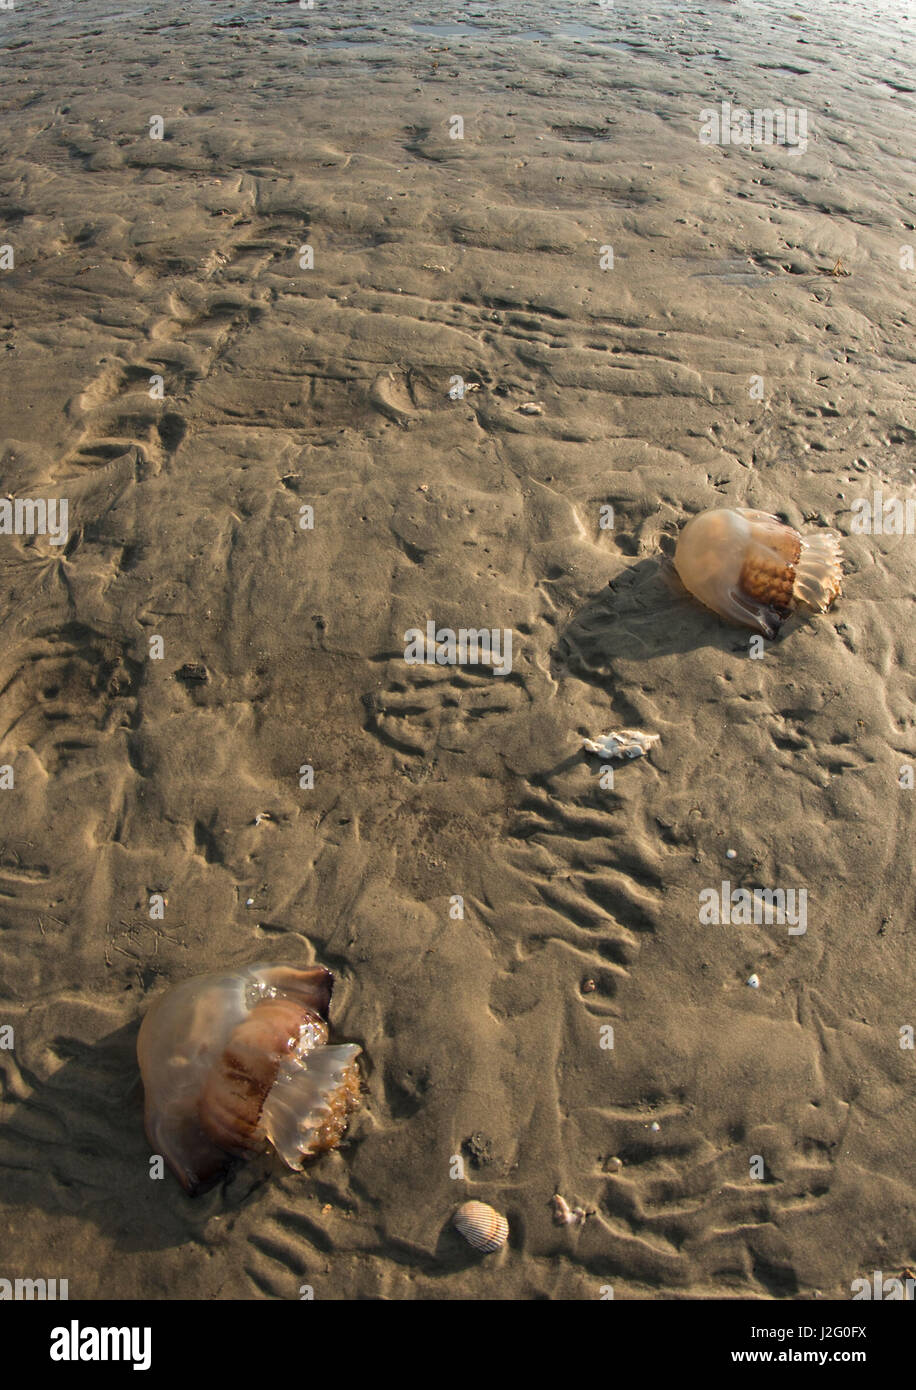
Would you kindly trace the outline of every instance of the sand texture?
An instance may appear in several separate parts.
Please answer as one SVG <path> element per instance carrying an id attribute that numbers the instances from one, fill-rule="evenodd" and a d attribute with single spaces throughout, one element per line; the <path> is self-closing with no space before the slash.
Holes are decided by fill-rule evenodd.
<path id="1" fill-rule="evenodd" d="M 914 10 L 906 4 L 523 4 L 452 8 L 385 4 L 26 3 L 1 14 L 0 237 L 16 258 L 0 275 L 0 492 L 16 498 L 69 498 L 69 536 L 0 535 L 0 759 L 16 780 L 0 791 L 0 1019 L 16 1040 L 0 1052 L 0 1277 L 68 1277 L 70 1298 L 322 1298 L 601 1298 L 849 1298 L 851 1279 L 916 1259 L 914 1052 L 899 1045 L 914 1005 L 913 790 L 900 786 L 900 767 L 916 761 L 915 537 L 851 533 L 852 501 L 873 491 L 912 499 L 916 448 L 915 274 L 900 258 L 916 242 Z M 202 1198 L 150 1177 L 135 1052 L 138 1021 L 159 991 L 191 975 L 264 959 L 335 970 L 334 1036 L 363 1046 L 364 1098 L 343 1146 L 297 1176 L 267 1156 Z M 763 654 L 678 589 L 668 562 L 679 527 L 701 509 L 728 505 L 775 511 L 794 527 L 843 533 L 844 593 L 827 615 L 794 615 Z M 699 112 L 722 102 L 808 109 L 808 149 L 703 146 Z M 512 670 L 406 663 L 404 632 L 426 626 L 512 630 Z M 722 884 L 807 891 L 807 929 L 699 922 L 699 894 Z M 467 1198 L 489 1201 L 510 1219 L 509 1247 L 481 1257 L 448 1224 Z M 661 735 L 647 756 L 616 763 L 612 788 L 582 742 L 626 727 Z M 553 1194 L 589 1212 L 577 1227 L 554 1224 Z"/>

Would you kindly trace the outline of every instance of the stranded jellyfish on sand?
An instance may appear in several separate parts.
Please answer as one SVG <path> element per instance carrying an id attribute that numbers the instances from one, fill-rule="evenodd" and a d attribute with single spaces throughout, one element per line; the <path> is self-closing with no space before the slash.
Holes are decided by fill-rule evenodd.
<path id="1" fill-rule="evenodd" d="M 333 981 L 331 972 L 321 967 L 301 970 L 289 966 L 263 964 L 228 972 L 199 976 L 171 988 L 153 1003 L 141 1024 L 137 1047 L 145 1094 L 146 1132 L 153 1151 L 162 1154 L 187 1191 L 192 1194 L 212 1184 L 235 1158 L 249 1158 L 272 1145 L 290 1167 L 299 1171 L 305 1160 L 336 1146 L 359 1099 L 358 1045 L 328 1045 L 327 1016 Z"/>
<path id="2" fill-rule="evenodd" d="M 842 571 L 839 534 L 825 530 L 802 535 L 776 517 L 761 511 L 742 509 L 720 509 L 703 512 L 690 520 L 679 535 L 673 563 L 685 587 L 699 600 L 728 622 L 753 628 L 772 639 L 791 610 L 801 604 L 824 613 L 840 592 Z"/>

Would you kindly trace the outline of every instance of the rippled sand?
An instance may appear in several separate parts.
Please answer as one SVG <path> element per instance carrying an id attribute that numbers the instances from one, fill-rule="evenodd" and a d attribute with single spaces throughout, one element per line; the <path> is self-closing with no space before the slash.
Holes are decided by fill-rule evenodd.
<path id="1" fill-rule="evenodd" d="M 0 228 L 15 265 L 0 275 L 2 491 L 69 498 L 70 538 L 0 536 L 0 764 L 14 767 L 15 788 L 0 790 L 0 1025 L 13 1025 L 16 1046 L 0 1052 L 0 1220 L 9 1234 L 0 1276 L 69 1278 L 70 1297 L 297 1298 L 304 1282 L 321 1298 L 596 1297 L 849 1297 L 851 1279 L 913 1260 L 913 1054 L 899 1045 L 913 1014 L 913 798 L 898 770 L 914 758 L 914 537 L 849 535 L 852 500 L 874 490 L 911 498 L 916 438 L 913 272 L 914 22 L 911 5 L 696 4 L 430 7 L 298 5 L 83 4 L 0 12 L 4 64 Z M 134 1053 L 139 1016 L 167 982 L 257 958 L 326 963 L 339 974 L 331 1020 L 365 1048 L 367 1094 L 346 1146 L 298 1178 L 265 1159 L 193 1203 L 171 1178 L 150 1182 Z M 846 592 L 828 616 L 793 620 L 764 655 L 676 591 L 659 556 L 688 515 L 733 503 L 846 533 Z M 702 146 L 699 113 L 721 104 L 807 109 L 808 148 Z M 405 631 L 436 625 L 512 630 L 512 672 L 404 663 Z M 699 924 L 698 894 L 721 883 L 807 890 L 807 928 Z M 447 1225 L 467 1196 L 487 1199 L 510 1217 L 510 1249 L 482 1261 Z M 662 742 L 604 786 L 581 740 L 627 725 L 660 733 Z M 553 1193 L 592 1211 L 577 1229 L 552 1224 Z"/>

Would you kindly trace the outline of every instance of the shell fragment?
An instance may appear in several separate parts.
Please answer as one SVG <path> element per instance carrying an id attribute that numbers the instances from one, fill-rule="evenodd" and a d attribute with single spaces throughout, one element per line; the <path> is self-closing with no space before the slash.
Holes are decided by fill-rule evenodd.
<path id="1" fill-rule="evenodd" d="M 583 746 L 588 752 L 615 759 L 632 758 L 646 755 L 654 745 L 660 741 L 660 735 L 648 733 L 637 729 L 624 729 L 608 733 L 597 740 L 587 738 L 583 740 Z"/>

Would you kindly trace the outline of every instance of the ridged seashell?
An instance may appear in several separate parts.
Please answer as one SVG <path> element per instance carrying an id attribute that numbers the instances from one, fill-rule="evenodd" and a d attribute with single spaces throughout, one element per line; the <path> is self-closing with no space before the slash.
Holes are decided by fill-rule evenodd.
<path id="1" fill-rule="evenodd" d="M 484 1253 L 491 1253 L 503 1247 L 507 1241 L 509 1229 L 507 1219 L 492 1207 L 479 1201 L 471 1200 L 461 1205 L 454 1214 L 453 1222 L 458 1231 L 472 1247 Z"/>
<path id="2" fill-rule="evenodd" d="M 801 603 L 824 613 L 840 592 L 842 571 L 839 534 L 824 529 L 804 536 L 766 512 L 744 509 L 716 509 L 699 514 L 688 522 L 678 538 L 674 559 L 675 568 L 687 589 L 706 606 L 731 623 L 752 627 L 772 639 L 792 608 Z"/>
<path id="3" fill-rule="evenodd" d="M 234 1158 L 248 1158 L 272 1145 L 291 1168 L 300 1170 L 305 1160 L 338 1144 L 359 1098 L 358 1045 L 328 1045 L 327 1013 L 333 984 L 333 974 L 321 966 L 303 971 L 286 965 L 261 965 L 192 978 L 166 991 L 148 1010 L 138 1034 L 137 1053 L 144 1085 L 146 1133 L 154 1153 L 162 1154 L 187 1191 L 192 1194 L 212 1184 Z"/>

